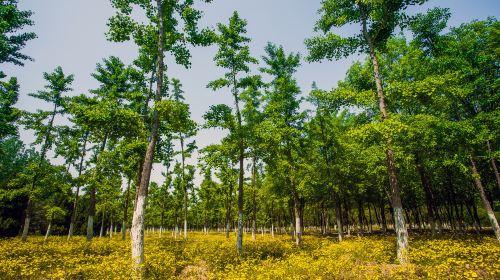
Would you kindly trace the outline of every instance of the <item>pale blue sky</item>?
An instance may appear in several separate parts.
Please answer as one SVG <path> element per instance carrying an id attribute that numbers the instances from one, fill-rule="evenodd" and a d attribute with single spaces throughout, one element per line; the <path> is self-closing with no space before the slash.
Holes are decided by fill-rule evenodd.
<path id="1" fill-rule="evenodd" d="M 113 43 L 106 41 L 104 34 L 107 30 L 106 21 L 114 12 L 108 0 L 19 0 L 20 9 L 28 9 L 34 12 L 33 18 L 35 25 L 27 29 L 36 33 L 38 38 L 29 42 L 22 52 L 34 58 L 35 62 L 29 62 L 23 67 L 1 64 L 1 68 L 9 76 L 17 76 L 21 86 L 21 93 L 17 107 L 31 111 L 48 106 L 26 95 L 43 87 L 42 73 L 53 70 L 57 66 L 62 66 L 65 72 L 75 74 L 74 90 L 72 94 L 85 93 L 98 85 L 89 75 L 94 71 L 96 63 L 111 55 L 118 56 L 127 63 L 131 62 L 137 54 L 136 48 L 133 44 Z M 214 0 L 212 4 L 198 5 L 203 9 L 205 16 L 202 21 L 202 26 L 214 26 L 218 22 L 226 22 L 234 10 L 238 11 L 242 17 L 248 20 L 248 35 L 254 40 L 250 43 L 252 54 L 260 59 L 267 41 L 283 45 L 287 51 L 300 52 L 303 56 L 307 53 L 303 43 L 305 38 L 311 37 L 314 24 L 319 17 L 316 12 L 320 6 L 320 1 L 300 0 Z M 197 122 L 202 122 L 202 116 L 211 104 L 225 103 L 232 104 L 229 92 L 212 92 L 205 87 L 208 82 L 221 76 L 222 70 L 215 67 L 212 61 L 216 47 L 195 48 L 192 52 L 192 68 L 187 70 L 174 64 L 169 60 L 168 76 L 180 79 L 184 86 L 186 101 L 190 104 L 193 117 Z M 500 16 L 500 0 L 443 0 L 431 1 L 420 7 L 412 8 L 408 12 L 422 11 L 435 6 L 451 8 L 452 16 L 449 22 L 451 27 L 476 19 L 483 19 L 489 16 Z M 315 80 L 320 88 L 330 89 L 342 78 L 355 57 L 346 60 L 309 64 L 304 61 L 296 76 L 303 93 L 307 93 Z M 199 147 L 218 141 L 223 134 L 220 130 L 200 131 L 196 139 Z M 21 131 L 21 137 L 27 144 L 34 140 L 30 131 Z M 153 180 L 162 182 L 158 166 L 153 175 Z"/>

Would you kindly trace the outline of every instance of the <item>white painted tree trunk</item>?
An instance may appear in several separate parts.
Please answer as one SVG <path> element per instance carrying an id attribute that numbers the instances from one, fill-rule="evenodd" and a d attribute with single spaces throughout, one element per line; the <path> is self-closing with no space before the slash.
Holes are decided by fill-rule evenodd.
<path id="1" fill-rule="evenodd" d="M 147 197 L 144 195 L 138 195 L 135 209 L 133 214 L 133 218 L 131 231 L 132 245 L 132 255 L 133 261 L 137 266 L 141 266 L 144 261 L 144 215 Z"/>
<path id="2" fill-rule="evenodd" d="M 402 208 L 398 207 L 394 207 L 394 211 L 395 227 L 397 239 L 397 255 L 400 263 L 408 263 L 408 234 L 405 226 L 405 222 Z"/>
<path id="3" fill-rule="evenodd" d="M 88 216 L 87 227 L 87 241 L 91 241 L 93 237 L 93 216 Z"/>
<path id="4" fill-rule="evenodd" d="M 50 235 L 51 227 L 51 223 L 49 223 L 46 233 L 44 238 L 44 242 L 47 240 L 49 235 Z"/>
<path id="5" fill-rule="evenodd" d="M 187 226 L 188 228 L 187 223 L 187 217 L 185 217 L 184 222 L 184 238 L 186 241 L 188 237 L 187 234 Z"/>

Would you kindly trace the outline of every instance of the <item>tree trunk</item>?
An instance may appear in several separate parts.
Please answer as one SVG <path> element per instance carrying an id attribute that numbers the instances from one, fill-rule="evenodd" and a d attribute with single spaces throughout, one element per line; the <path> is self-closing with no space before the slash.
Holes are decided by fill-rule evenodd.
<path id="1" fill-rule="evenodd" d="M 386 148 L 386 152 L 389 180 L 391 188 L 391 198 L 392 206 L 394 210 L 395 228 L 397 240 L 397 254 L 399 262 L 403 264 L 408 262 L 408 234 L 403 213 L 399 187 L 394 156 L 392 148 L 392 139 L 391 135 L 388 135 Z M 363 7 L 361 10 L 362 16 L 363 34 L 369 47 L 371 60 L 373 65 L 374 76 L 376 83 L 379 106 L 382 116 L 382 123 L 389 117 L 386 109 L 385 98 L 379 71 L 379 66 L 375 51 L 374 45 L 367 30 L 366 11 Z"/>
<path id="2" fill-rule="evenodd" d="M 22 234 L 22 241 L 26 241 L 29 230 L 30 223 L 32 212 L 33 205 L 34 201 L 33 202 L 32 194 L 35 189 L 38 178 L 38 169 L 33 178 L 31 186 L 26 210 L 25 211 L 25 219 Z M 37 168 L 41 168 L 46 156 L 46 153 L 49 147 L 49 140 L 50 134 L 52 130 L 55 117 L 57 113 L 58 107 L 56 103 L 52 112 L 51 118 L 48 124 L 48 128 L 45 135 L 43 144 L 41 150 L 40 156 L 40 160 Z"/>
<path id="3" fill-rule="evenodd" d="M 142 278 L 143 273 L 144 253 L 144 220 L 147 201 L 148 190 L 155 149 L 158 137 L 158 133 L 160 121 L 160 117 L 158 111 L 154 108 L 150 139 L 144 160 L 140 183 L 138 190 L 136 205 L 133 215 L 131 233 L 132 245 L 131 247 L 134 272 L 134 277 L 138 278 Z M 161 101 L 163 91 L 164 55 L 164 23 L 162 1 L 160 0 L 156 0 L 159 23 L 159 32 L 157 66 L 157 87 L 155 97 L 155 102 Z"/>
<path id="4" fill-rule="evenodd" d="M 44 242 L 46 242 L 50 234 L 51 230 L 51 223 L 50 221 L 44 238 Z"/>
<path id="5" fill-rule="evenodd" d="M 385 204 L 383 200 L 382 200 L 380 204 L 380 210 L 382 225 L 382 232 L 385 233 L 387 232 L 387 224 L 385 208 Z"/>
<path id="6" fill-rule="evenodd" d="M 80 184 L 78 182 L 73 205 L 73 209 L 70 224 L 68 234 L 68 240 L 72 237 L 74 229 L 74 226 L 76 222 L 77 210 L 79 195 L 80 188 Z M 86 147 L 87 139 L 89 134 L 87 131 L 84 135 L 84 141 L 82 149 L 78 171 L 78 179 L 81 175 L 83 170 L 83 164 L 86 153 Z"/>
<path id="7" fill-rule="evenodd" d="M 125 198 L 125 202 L 123 216 L 122 226 L 121 230 L 122 240 L 125 240 L 126 238 L 127 223 L 128 217 L 128 211 L 130 187 L 131 183 L 131 179 L 129 177 L 128 181 L 126 193 Z"/>
<path id="8" fill-rule="evenodd" d="M 425 169 L 421 160 L 418 154 L 415 154 L 415 160 L 417 168 L 425 194 L 427 210 L 429 221 L 431 228 L 431 234 L 434 235 L 436 234 L 437 222 L 434 215 L 434 198 L 430 181 L 426 174 Z"/>
<path id="9" fill-rule="evenodd" d="M 302 224 L 301 215 L 300 211 L 301 211 L 300 205 L 300 201 L 297 194 L 295 193 L 293 194 L 294 200 L 294 206 L 295 226 L 295 240 L 297 245 L 301 245 L 302 241 Z"/>
<path id="10" fill-rule="evenodd" d="M 185 182 L 185 164 L 184 143 L 184 139 L 181 132 L 180 134 L 179 132 L 179 136 L 181 147 L 181 154 L 182 170 L 181 179 L 183 191 L 183 206 L 184 226 L 184 240 L 187 240 L 187 207 L 188 199 L 187 190 L 187 186 Z"/>
<path id="11" fill-rule="evenodd" d="M 88 212 L 87 229 L 87 234 L 86 239 L 87 241 L 91 241 L 93 237 L 94 232 L 93 231 L 93 227 L 94 227 L 93 223 L 96 210 L 96 186 L 94 185 L 95 186 L 91 186 L 90 195 L 90 199 Z M 104 137 L 103 141 L 99 150 L 100 151 L 95 154 L 96 159 L 96 163 L 97 163 L 99 155 L 104 151 L 106 145 L 107 139 L 107 133 Z"/>
<path id="12" fill-rule="evenodd" d="M 338 239 L 340 243 L 343 239 L 343 235 L 342 216 L 342 209 L 340 199 L 337 199 L 335 215 L 336 217 L 337 228 L 338 234 Z"/>
<path id="13" fill-rule="evenodd" d="M 87 225 L 87 232 L 86 239 L 87 241 L 91 241 L 93 237 L 94 233 L 94 225 L 93 223 L 95 214 L 96 194 L 95 187 L 94 185 L 90 191 L 90 198 L 88 214 Z"/>
<path id="14" fill-rule="evenodd" d="M 105 212 L 103 208 L 102 217 L 100 231 L 100 233 L 99 237 L 102 237 L 103 235 L 104 226 L 105 218 Z"/>
<path id="15" fill-rule="evenodd" d="M 362 236 L 364 233 L 363 227 L 364 223 L 363 216 L 363 205 L 361 200 L 358 200 L 358 216 L 359 230 L 358 234 Z"/>
<path id="16" fill-rule="evenodd" d="M 236 109 L 237 125 L 238 125 L 237 129 L 239 154 L 239 169 L 238 192 L 238 224 L 237 241 L 236 245 L 238 254 L 241 254 L 243 250 L 243 201 L 244 167 L 244 143 L 242 127 L 242 119 L 239 106 L 239 100 L 237 90 L 236 72 L 232 69 L 233 75 L 233 85 L 232 92 Z"/>
<path id="17" fill-rule="evenodd" d="M 252 240 L 256 240 L 256 158 L 254 155 L 253 159 L 252 168 Z"/>
<path id="18" fill-rule="evenodd" d="M 477 170 L 475 161 L 474 160 L 472 155 L 470 155 L 470 159 L 472 170 L 472 176 L 473 178 L 480 195 L 481 200 L 486 211 L 493 230 L 497 239 L 497 240 L 500 244 L 500 227 L 497 220 L 495 216 L 495 214 L 486 196 L 482 183 L 480 179 L 480 176 Z"/>

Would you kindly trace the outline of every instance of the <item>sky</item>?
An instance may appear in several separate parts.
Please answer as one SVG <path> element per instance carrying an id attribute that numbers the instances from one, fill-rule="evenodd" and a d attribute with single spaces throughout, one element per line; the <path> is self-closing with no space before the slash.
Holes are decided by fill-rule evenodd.
<path id="1" fill-rule="evenodd" d="M 38 38 L 28 42 L 22 52 L 32 57 L 34 61 L 29 61 L 22 67 L 5 64 L 0 64 L 0 68 L 9 76 L 16 76 L 21 86 L 19 100 L 16 106 L 21 109 L 31 111 L 51 108 L 46 104 L 27 95 L 42 89 L 46 82 L 42 79 L 43 72 L 50 72 L 61 65 L 66 74 L 75 74 L 75 79 L 69 96 L 86 93 L 91 89 L 98 87 L 98 83 L 91 77 L 97 63 L 112 55 L 120 58 L 127 64 L 132 62 L 137 55 L 137 47 L 131 43 L 113 43 L 106 40 L 107 20 L 115 13 L 108 0 L 19 0 L 19 9 L 33 11 L 34 25 L 24 30 L 36 32 Z M 321 1 L 305 0 L 215 0 L 209 4 L 198 4 L 205 14 L 199 25 L 213 27 L 219 22 L 226 23 L 233 12 L 238 11 L 241 17 L 248 21 L 247 34 L 252 40 L 250 46 L 252 55 L 260 59 L 267 41 L 283 46 L 287 52 L 298 52 L 304 57 L 308 54 L 303 40 L 314 35 L 313 28 L 315 23 L 319 18 L 318 11 Z M 216 46 L 192 48 L 191 69 L 175 65 L 171 58 L 167 56 L 168 76 L 180 79 L 184 87 L 186 101 L 190 106 L 193 119 L 199 123 L 203 123 L 203 115 L 211 105 L 223 103 L 232 105 L 230 92 L 222 90 L 214 92 L 206 88 L 207 83 L 222 76 L 224 72 L 213 64 Z M 475 19 L 484 19 L 489 16 L 500 17 L 500 1 L 496 0 L 432 0 L 421 6 L 409 8 L 408 13 L 422 12 L 436 6 L 450 8 L 452 15 L 448 26 L 456 26 Z M 310 91 L 312 83 L 316 82 L 319 88 L 331 89 L 343 78 L 351 63 L 362 57 L 353 56 L 344 60 L 313 63 L 303 62 L 296 75 L 297 80 L 304 95 Z M 195 138 L 197 146 L 201 148 L 209 144 L 218 142 L 225 134 L 224 130 L 201 130 Z M 28 146 L 34 139 L 33 132 L 21 130 L 20 137 Z M 151 180 L 162 184 L 161 166 L 155 165 Z M 190 162 L 195 165 L 197 156 L 195 153 Z M 64 118 L 57 121 L 64 124 Z M 342 32 L 358 31 L 349 29 Z M 53 163 L 62 163 L 56 159 Z"/>

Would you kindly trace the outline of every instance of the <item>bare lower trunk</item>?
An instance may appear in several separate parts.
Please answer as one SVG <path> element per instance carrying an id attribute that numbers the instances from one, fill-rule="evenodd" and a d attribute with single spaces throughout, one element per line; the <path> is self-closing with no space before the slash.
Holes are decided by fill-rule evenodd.
<path id="1" fill-rule="evenodd" d="M 256 240 L 256 165 L 256 159 L 254 155 L 253 159 L 252 170 L 252 240 Z"/>
<path id="2" fill-rule="evenodd" d="M 472 170 L 472 176 L 475 182 L 477 188 L 479 192 L 481 200 L 486 211 L 493 230 L 497 239 L 497 240 L 500 244 L 500 227 L 497 220 L 495 216 L 495 214 L 487 198 L 481 181 L 480 176 L 477 170 L 475 162 L 471 154 L 470 159 Z"/>
<path id="3" fill-rule="evenodd" d="M 113 219 L 112 215 L 110 221 L 110 225 L 109 232 L 110 238 L 112 238 L 113 232 Z"/>
<path id="4" fill-rule="evenodd" d="M 27 239 L 27 234 L 28 236 L 30 222 L 32 209 L 32 201 L 30 197 L 28 200 L 28 204 L 26 210 L 25 216 L 23 229 L 22 234 L 22 241 L 26 241 Z"/>
<path id="5" fill-rule="evenodd" d="M 50 235 L 51 229 L 51 222 L 50 222 L 47 229 L 44 239 L 44 242 L 47 240 Z"/>
<path id="6" fill-rule="evenodd" d="M 386 149 L 386 154 L 388 170 L 389 180 L 391 188 L 391 198 L 392 206 L 394 211 L 395 227 L 397 239 L 397 255 L 400 263 L 403 264 L 408 262 L 408 235 L 404 218 L 402 211 L 402 207 L 400 195 L 400 191 L 398 183 L 394 156 L 391 143 L 392 139 L 391 135 L 388 135 Z M 379 67 L 378 60 L 375 53 L 375 48 L 367 29 L 367 14 L 366 7 L 363 7 L 360 3 L 360 8 L 362 20 L 363 35 L 368 45 L 370 52 L 370 57 L 373 65 L 374 77 L 375 78 L 380 111 L 382 116 L 382 122 L 388 119 L 388 115 L 385 102 L 385 97 L 379 72 Z"/>
<path id="7" fill-rule="evenodd" d="M 238 125 L 239 149 L 239 169 L 238 192 L 238 215 L 237 228 L 238 226 L 237 235 L 237 240 L 236 245 L 238 254 L 241 254 L 243 250 L 243 199 L 244 161 L 244 147 L 242 127 L 242 120 L 240 112 L 237 91 L 237 84 L 235 75 L 233 75 L 233 94 L 236 110 Z"/>
<path id="8" fill-rule="evenodd" d="M 497 165 L 495 161 L 495 158 L 490 155 L 491 158 L 490 161 L 492 167 L 494 172 L 497 184 L 497 186 L 500 190 L 500 174 L 498 170 Z M 491 155 L 492 152 L 491 145 L 489 140 L 487 140 L 487 145 L 488 151 Z"/>
<path id="9" fill-rule="evenodd" d="M 88 217 L 87 224 L 87 232 L 86 239 L 87 241 L 91 241 L 93 236 L 93 220 L 94 216 L 93 215 L 89 215 Z"/>
<path id="10" fill-rule="evenodd" d="M 147 198 L 145 195 L 139 195 L 137 198 L 136 205 L 133 217 L 131 232 L 132 244 L 132 257 L 135 264 L 136 264 L 134 273 L 140 278 L 142 274 L 141 267 L 144 261 L 144 215 Z"/>
<path id="11" fill-rule="evenodd" d="M 129 177 L 125 198 L 125 201 L 123 217 L 122 228 L 121 227 L 122 240 L 125 240 L 126 238 L 127 223 L 128 217 L 128 211 L 130 187 L 131 181 Z"/>
<path id="12" fill-rule="evenodd" d="M 335 216 L 337 225 L 338 237 L 339 242 L 341 242 L 343 239 L 343 232 L 342 219 L 341 215 L 342 215 L 340 199 L 337 202 L 336 212 L 335 210 Z"/>
<path id="13" fill-rule="evenodd" d="M 158 134 L 160 120 L 158 111 L 155 109 L 153 112 L 150 140 L 147 148 L 141 175 L 141 179 L 137 194 L 136 206 L 133 215 L 131 232 L 132 246 L 132 258 L 135 278 L 142 278 L 143 273 L 144 253 L 144 223 L 145 209 L 147 202 L 147 197 L 150 178 L 154 155 Z M 155 97 L 155 101 L 157 102 L 161 101 L 163 92 L 164 54 L 164 30 L 162 0 L 156 0 L 159 23 L 159 28 L 157 68 L 157 87 Z"/>
<path id="14" fill-rule="evenodd" d="M 99 237 L 102 237 L 103 235 L 104 225 L 105 217 L 105 213 L 103 210 L 102 217 L 100 230 L 100 234 Z"/>
<path id="15" fill-rule="evenodd" d="M 295 225 L 295 240 L 297 245 L 300 245 L 302 242 L 302 227 L 300 211 L 300 202 L 298 199 L 294 199 L 294 205 Z"/>

